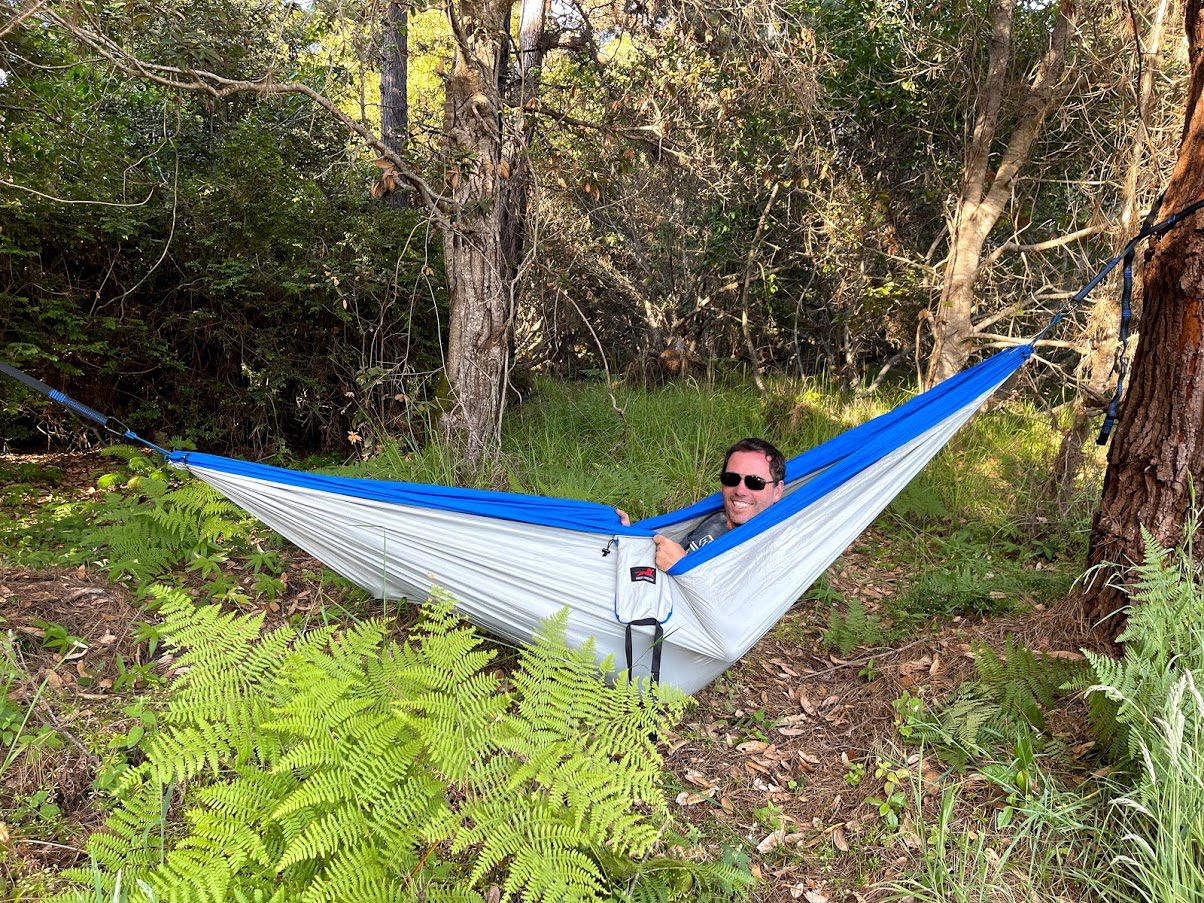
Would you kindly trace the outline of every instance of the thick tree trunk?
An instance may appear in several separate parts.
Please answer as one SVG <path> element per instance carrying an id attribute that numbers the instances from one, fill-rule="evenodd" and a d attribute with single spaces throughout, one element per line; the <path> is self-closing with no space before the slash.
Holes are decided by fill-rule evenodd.
<path id="1" fill-rule="evenodd" d="M 444 253 L 451 311 L 446 368 L 451 396 L 443 424 L 451 439 L 459 444 L 465 470 L 475 470 L 486 451 L 496 445 L 503 389 L 509 369 L 511 312 L 509 270 L 503 249 L 499 169 L 502 154 L 500 78 L 511 5 L 510 0 L 460 0 L 449 5 L 449 16 L 457 42 L 453 66 L 447 81 L 444 119 L 446 184 L 458 211 L 450 228 L 444 230 Z"/>
<path id="2" fill-rule="evenodd" d="M 1044 119 L 1054 103 L 1065 66 L 1076 13 L 1072 0 L 1061 0 L 1047 52 L 1037 68 L 994 176 L 988 178 L 989 162 L 998 124 L 1011 45 L 1015 0 L 994 0 L 992 7 L 992 36 L 987 75 L 980 91 L 974 131 L 967 154 L 965 176 L 950 228 L 950 251 L 941 298 L 933 322 L 933 348 L 929 356 L 924 381 L 929 387 L 962 369 L 971 351 L 974 282 L 979 275 L 986 240 L 1006 208 L 1016 179 L 1031 157 L 1032 147 L 1040 133 Z"/>
<path id="3" fill-rule="evenodd" d="M 1135 354 L 1130 384 L 1109 453 L 1102 500 L 1093 523 L 1088 556 L 1088 565 L 1125 564 L 1142 561 L 1142 526 L 1164 545 L 1177 545 L 1190 501 L 1189 485 L 1204 485 L 1204 214 L 1197 213 L 1161 238 L 1152 249 L 1145 268 L 1145 297 L 1140 340 Z M 1170 213 L 1204 196 L 1204 104 L 1199 103 L 1204 84 L 1204 0 L 1187 0 L 1186 22 L 1191 68 L 1184 136 L 1163 206 Z M 1101 570 L 1082 595 L 1083 613 L 1114 637 L 1123 625 L 1123 615 L 1114 615 L 1127 601 L 1127 596 L 1110 585 L 1108 570 Z"/>

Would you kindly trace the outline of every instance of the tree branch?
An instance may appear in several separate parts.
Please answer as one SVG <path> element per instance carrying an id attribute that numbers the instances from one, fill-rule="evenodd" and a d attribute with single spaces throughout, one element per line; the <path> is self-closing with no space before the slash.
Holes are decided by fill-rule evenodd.
<path id="1" fill-rule="evenodd" d="M 1085 227 L 1077 231 L 1036 243 L 1025 244 L 1009 241 L 995 248 L 988 256 L 987 264 L 994 264 L 1007 252 L 1040 252 L 1064 246 L 1071 243 L 1106 231 L 1105 227 L 1097 225 Z"/>
<path id="2" fill-rule="evenodd" d="M 1072 0 L 1062 0 L 1050 39 L 1050 47 L 1039 65 L 989 190 L 982 204 L 989 212 L 985 214 L 993 224 L 997 219 L 1011 193 L 1013 184 L 1020 170 L 1029 158 L 1032 146 L 1039 133 L 1041 124 L 1053 103 L 1056 88 L 1062 77 L 1068 53 L 1070 39 L 1073 34 L 1076 11 Z"/>
<path id="3" fill-rule="evenodd" d="M 33 0 L 23 9 L 19 10 L 0 27 L 0 37 L 3 37 L 24 23 L 27 19 L 33 15 L 50 0 Z"/>
<path id="4" fill-rule="evenodd" d="M 123 208 L 131 208 L 145 206 L 154 194 L 154 188 L 151 189 L 144 201 L 128 203 L 78 199 L 68 199 L 55 196 L 15 183 L 0 178 L 0 185 L 29 193 L 57 203 L 66 204 L 103 206 Z"/>
<path id="5" fill-rule="evenodd" d="M 382 158 L 390 163 L 400 179 L 412 188 L 421 198 L 435 221 L 442 227 L 450 226 L 448 212 L 454 208 L 454 202 L 438 192 L 403 158 L 390 148 L 372 131 L 346 114 L 329 98 L 307 85 L 297 82 L 276 82 L 271 71 L 254 80 L 233 79 L 206 70 L 176 67 L 152 63 L 137 58 L 106 36 L 69 21 L 52 11 L 44 11 L 41 16 L 88 46 L 119 71 L 177 90 L 205 93 L 219 99 L 242 93 L 257 94 L 263 96 L 302 95 L 324 110 L 347 130 L 360 138 Z"/>

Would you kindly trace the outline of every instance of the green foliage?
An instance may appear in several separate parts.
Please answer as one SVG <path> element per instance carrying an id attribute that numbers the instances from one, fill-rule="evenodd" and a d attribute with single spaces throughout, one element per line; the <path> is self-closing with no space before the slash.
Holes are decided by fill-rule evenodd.
<path id="1" fill-rule="evenodd" d="M 977 687 L 986 698 L 997 704 L 1004 717 L 1026 723 L 1039 729 L 1045 729 L 1044 712 L 1053 706 L 1066 686 L 1086 669 L 1082 663 L 1052 657 L 1030 649 L 1014 637 L 1007 637 L 1001 656 L 982 644 L 974 644 L 975 664 L 978 674 Z"/>
<path id="2" fill-rule="evenodd" d="M 216 550 L 237 548 L 249 541 L 253 523 L 242 510 L 205 484 L 133 447 L 115 446 L 105 451 L 125 463 L 126 472 L 108 474 L 98 481 L 102 489 L 110 489 L 99 497 L 98 508 L 93 512 L 94 526 L 87 536 L 87 544 L 107 554 L 107 566 L 111 577 L 127 575 L 144 584 L 187 560 L 204 575 L 215 572 L 225 553 Z"/>
<path id="3" fill-rule="evenodd" d="M 929 789 L 915 773 L 908 787 L 905 819 L 914 827 L 909 847 L 914 850 L 901 878 L 889 881 L 890 899 L 918 903 L 991 903 L 1006 900 L 1064 900 L 1133 901 L 1140 899 L 1124 896 L 1113 862 L 1118 846 L 1113 824 L 1099 793 L 1062 790 L 1049 776 L 1036 771 L 1032 785 L 1039 789 L 1015 803 L 1010 821 L 1002 825 L 979 807 L 968 808 L 960 786 L 952 781 L 942 782 L 935 808 L 925 804 Z"/>
<path id="4" fill-rule="evenodd" d="M 1009 636 L 1000 655 L 980 642 L 973 646 L 977 678 L 963 685 L 954 697 L 934 712 L 927 712 L 922 699 L 905 691 L 895 703 L 899 733 L 907 742 L 925 744 L 935 749 L 943 759 L 958 768 L 964 768 L 971 760 L 989 758 L 1010 749 L 1013 760 L 1028 760 L 1045 727 L 1045 712 L 1056 703 L 1060 695 L 1085 669 L 1085 664 L 1051 657 L 1029 649 L 1021 642 Z M 1031 773 L 1031 767 L 1022 764 L 1019 768 Z"/>
<path id="5" fill-rule="evenodd" d="M 157 589 L 167 633 L 183 649 L 170 701 L 156 732 L 142 741 L 147 761 L 122 778 L 123 803 L 88 847 L 96 867 L 68 874 L 82 889 L 61 899 L 88 900 L 93 886 L 112 896 L 120 879 L 129 900 L 483 900 L 482 891 L 495 883 L 506 898 L 535 901 L 726 899 L 744 894 L 748 872 L 728 862 L 698 865 L 672 856 L 664 838 L 668 819 L 654 734 L 680 717 L 686 698 L 621 681 L 611 689 L 598 678 L 591 648 L 568 650 L 563 639 L 565 615 L 552 620 L 504 684 L 476 633 L 458 622 L 447 602 L 432 603 L 405 644 L 389 641 L 385 624 L 371 620 L 341 631 L 329 627 L 302 634 L 285 626 L 261 635 L 262 619 L 194 605 L 176 590 Z M 176 787 L 185 787 L 183 825 L 166 815 Z"/>
<path id="6" fill-rule="evenodd" d="M 1015 540 L 983 535 L 968 525 L 945 536 L 934 536 L 924 549 L 925 565 L 917 577 L 900 596 L 897 603 L 901 615 L 919 620 L 956 614 L 988 616 L 1012 611 L 1025 602 L 1048 601 L 1065 595 L 1073 580 L 1065 569 L 1033 566 L 1040 550 L 1025 546 L 1019 537 Z"/>
<path id="7" fill-rule="evenodd" d="M 34 708 L 38 705 L 46 685 L 45 681 L 38 685 L 32 699 L 24 704 L 14 697 L 20 684 L 31 684 L 32 678 L 23 668 L 17 653 L 15 636 L 10 630 L 0 634 L 0 778 L 6 773 L 18 757 L 32 749 L 46 745 L 60 744 L 61 740 L 51 727 L 42 724 L 36 719 L 31 723 Z"/>
<path id="8" fill-rule="evenodd" d="M 422 213 L 373 202 L 368 194 L 376 169 L 348 149 L 345 129 L 301 97 L 218 99 L 160 88 L 146 81 L 118 79 L 50 28 L 15 28 L 0 50 L 6 96 L 0 138 L 7 167 L 0 202 L 0 248 L 11 265 L 0 278 L 0 356 L 147 435 L 166 426 L 217 447 L 278 451 L 293 446 L 345 449 L 348 429 L 406 425 L 411 407 L 398 396 L 421 399 L 435 369 L 446 310 L 438 242 L 424 230 Z M 89 5 L 93 24 L 138 57 L 255 80 L 270 70 L 280 80 L 312 83 L 339 105 L 357 93 L 348 71 L 327 64 L 333 19 L 323 11 L 222 0 L 185 4 Z M 32 445 L 45 433 L 68 442 L 86 430 L 71 414 L 5 380 L 0 386 L 5 438 Z"/>
<path id="9" fill-rule="evenodd" d="M 1088 689 L 1099 739 L 1112 758 L 1121 762 L 1141 761 L 1143 744 L 1148 745 L 1149 718 L 1163 708 L 1184 674 L 1204 675 L 1204 595 L 1201 591 L 1201 572 L 1192 555 L 1196 518 L 1192 518 L 1185 527 L 1185 543 L 1180 549 L 1164 549 L 1144 530 L 1144 562 L 1132 569 L 1135 579 L 1129 588 L 1133 601 L 1127 610 L 1127 625 L 1118 639 L 1125 644 L 1123 659 L 1087 652 L 1090 673 L 1073 684 L 1079 689 Z"/>
<path id="10" fill-rule="evenodd" d="M 879 782 L 881 796 L 869 796 L 866 800 L 867 804 L 876 808 L 878 814 L 890 831 L 900 828 L 902 816 L 907 806 L 907 791 L 911 777 L 911 769 L 892 763 L 889 759 L 878 758 L 873 777 Z"/>
<path id="11" fill-rule="evenodd" d="M 887 633 L 877 612 L 867 612 L 863 603 L 858 598 L 851 598 L 847 604 L 847 611 L 842 615 L 835 606 L 829 611 L 828 626 L 823 636 L 824 643 L 838 649 L 842 656 L 847 656 L 855 647 L 879 645 L 884 639 Z"/>
<path id="12" fill-rule="evenodd" d="M 1119 638 L 1124 644 L 1123 660 L 1089 653 L 1090 676 L 1077 682 L 1093 697 L 1108 700 L 1108 708 L 1097 708 L 1101 741 L 1107 753 L 1124 768 L 1131 786 L 1115 801 L 1126 843 L 1118 862 L 1123 878 L 1137 896 L 1155 903 L 1204 899 L 1204 875 L 1198 866 L 1204 853 L 1204 700 L 1198 688 L 1204 679 L 1204 577 L 1194 549 L 1199 514 L 1188 517 L 1178 549 L 1161 548 L 1148 532 L 1144 533 L 1144 559 L 1134 569 L 1127 625 Z"/>

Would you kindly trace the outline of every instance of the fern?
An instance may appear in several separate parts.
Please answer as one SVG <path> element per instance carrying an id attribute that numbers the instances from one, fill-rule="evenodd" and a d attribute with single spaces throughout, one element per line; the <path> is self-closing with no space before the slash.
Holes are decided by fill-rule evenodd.
<path id="1" fill-rule="evenodd" d="M 69 879 L 111 895 L 121 874 L 131 901 L 299 900 L 304 901 L 481 900 L 480 890 L 496 884 L 507 899 L 530 901 L 598 901 L 610 899 L 716 900 L 742 896 L 749 885 L 748 871 L 733 864 L 699 864 L 672 857 L 659 753 L 651 737 L 683 714 L 685 697 L 620 681 L 613 688 L 600 681 L 592 648 L 568 649 L 564 637 L 567 613 L 551 620 L 505 685 L 489 668 L 493 655 L 443 600 L 430 605 L 407 643 L 391 642 L 379 621 L 303 634 L 284 626 L 261 636 L 262 619 L 194 605 L 178 591 L 157 589 L 167 633 L 185 649 L 159 733 L 146 744 L 147 759 L 122 785 L 126 800 L 89 844 L 98 876 L 71 872 Z M 186 787 L 182 820 L 165 821 L 162 801 L 170 786 Z"/>
<path id="2" fill-rule="evenodd" d="M 863 603 L 858 599 L 854 598 L 849 600 L 846 614 L 841 615 L 836 608 L 831 609 L 828 622 L 828 627 L 823 636 L 825 644 L 837 648 L 842 656 L 848 655 L 856 647 L 880 644 L 885 638 L 886 633 L 877 614 L 867 612 Z"/>
<path id="3" fill-rule="evenodd" d="M 107 554 L 110 574 L 114 576 L 128 575 L 141 583 L 162 575 L 173 566 L 186 560 L 198 550 L 206 551 L 216 544 L 237 545 L 249 539 L 252 522 L 240 509 L 206 484 L 190 479 L 187 474 L 155 460 L 138 449 L 115 447 L 105 451 L 125 464 L 126 474 L 113 473 L 101 478 L 101 488 L 112 489 L 101 497 L 92 528 L 86 538 L 89 545 Z"/>
<path id="4" fill-rule="evenodd" d="M 983 644 L 974 644 L 976 670 L 978 674 L 978 687 L 983 695 L 997 705 L 1001 714 L 1011 720 L 1024 722 L 1040 730 L 1045 730 L 1045 711 L 1054 706 L 1063 688 L 1084 672 L 1085 666 L 1081 663 L 1057 659 L 1029 649 L 1021 642 L 1009 636 L 1005 641 L 1002 657 Z"/>
<path id="5" fill-rule="evenodd" d="M 1045 730 L 1045 711 L 1053 706 L 1064 687 L 1086 669 L 1083 664 L 1050 658 L 1009 637 L 1005 642 L 1002 656 L 982 643 L 974 644 L 977 679 L 966 684 L 933 715 L 924 711 L 921 703 L 906 695 L 897 705 L 901 718 L 900 733 L 910 742 L 923 742 L 937 748 L 941 758 L 957 768 L 963 768 L 973 759 L 989 758 L 1003 747 L 1036 741 L 1033 732 Z M 1046 744 L 1055 742 L 1046 737 Z"/>
<path id="6" fill-rule="evenodd" d="M 1087 690 L 1091 713 L 1099 744 L 1108 756 L 1122 763 L 1141 761 L 1144 736 L 1151 731 L 1150 712 L 1160 712 L 1185 673 L 1192 673 L 1197 684 L 1204 683 L 1204 593 L 1200 592 L 1204 577 L 1193 553 L 1193 542 L 1199 519 L 1193 515 L 1185 526 L 1182 546 L 1177 549 L 1162 548 L 1143 528 L 1144 561 L 1130 570 L 1136 579 L 1127 589 L 1133 600 L 1127 611 L 1127 624 L 1118 638 L 1126 651 L 1122 660 L 1086 652 L 1090 673 L 1073 682 L 1074 688 Z"/>

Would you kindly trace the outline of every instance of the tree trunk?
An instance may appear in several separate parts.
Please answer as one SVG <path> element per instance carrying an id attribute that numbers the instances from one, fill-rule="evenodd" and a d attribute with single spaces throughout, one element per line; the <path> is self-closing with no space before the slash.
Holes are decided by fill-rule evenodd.
<path id="1" fill-rule="evenodd" d="M 517 89 L 513 96 L 515 112 L 509 126 L 504 154 L 503 182 L 501 190 L 502 239 L 508 279 L 515 280 L 524 254 L 529 196 L 532 175 L 528 154 L 531 136 L 526 111 L 537 100 L 541 70 L 545 49 L 542 44 L 547 0 L 522 0 L 520 16 Z"/>
<path id="2" fill-rule="evenodd" d="M 994 0 L 992 7 L 992 36 L 987 75 L 979 95 L 979 106 L 967 159 L 963 185 L 950 226 L 950 251 L 941 298 L 933 322 L 933 346 L 926 369 L 925 384 L 929 387 L 961 370 L 970 354 L 973 334 L 973 289 L 981 266 L 985 241 L 1005 210 L 1018 175 L 1031 157 L 1032 147 L 1055 100 L 1065 66 L 1076 13 L 1072 0 L 1062 0 L 1050 38 L 1050 45 L 1035 73 L 1000 161 L 988 184 L 989 160 L 998 125 L 1011 45 L 1015 0 Z"/>
<path id="3" fill-rule="evenodd" d="M 393 152 L 404 156 L 408 139 L 408 43 L 407 20 L 408 12 L 406 0 L 390 0 L 382 30 L 380 83 L 381 99 L 380 115 L 382 140 Z"/>
<path id="4" fill-rule="evenodd" d="M 509 368 L 511 312 L 508 267 L 503 251 L 501 206 L 499 202 L 499 166 L 502 152 L 500 78 L 511 5 L 510 0 L 458 0 L 447 7 L 456 43 L 452 70 L 447 80 L 444 117 L 446 185 L 458 210 L 449 228 L 444 230 L 444 258 L 451 310 L 446 368 L 451 397 L 442 425 L 460 448 L 462 465 L 469 473 L 478 467 L 486 451 L 496 445 L 502 396 Z"/>
<path id="5" fill-rule="evenodd" d="M 1147 258 L 1141 335 L 1134 359 L 1130 384 L 1109 453 L 1102 498 L 1093 523 L 1088 556 L 1089 565 L 1124 565 L 1143 560 L 1141 532 L 1143 525 L 1161 545 L 1177 545 L 1190 501 L 1190 484 L 1204 485 L 1204 245 L 1204 214 L 1197 213 L 1156 242 Z M 1184 133 L 1175 169 L 1162 206 L 1169 213 L 1204 196 L 1204 104 L 1199 103 L 1204 84 L 1204 0 L 1187 0 L 1186 18 L 1191 70 Z M 1099 570 L 1081 596 L 1083 614 L 1114 638 L 1124 624 L 1123 614 L 1115 614 L 1127 601 L 1127 595 L 1109 585 L 1115 570 Z"/>
<path id="6" fill-rule="evenodd" d="M 1052 468 L 1051 483 L 1060 509 L 1065 511 L 1073 497 L 1076 479 L 1085 457 L 1084 446 L 1094 431 L 1094 418 L 1105 405 L 1110 394 L 1110 382 L 1119 339 L 1118 334 L 1119 306 L 1116 294 L 1102 294 L 1092 306 L 1083 340 L 1085 351 L 1078 368 L 1079 389 L 1074 399 L 1072 421 L 1062 439 Z M 1147 35 L 1143 41 L 1136 16 L 1129 16 L 1134 42 L 1139 52 L 1140 74 L 1137 93 L 1137 118 L 1121 193 L 1121 208 L 1118 218 L 1120 232 L 1116 239 L 1117 251 L 1137 232 L 1138 182 L 1148 156 L 1155 81 L 1161 69 L 1161 48 L 1164 37 L 1169 0 L 1156 0 Z"/>

